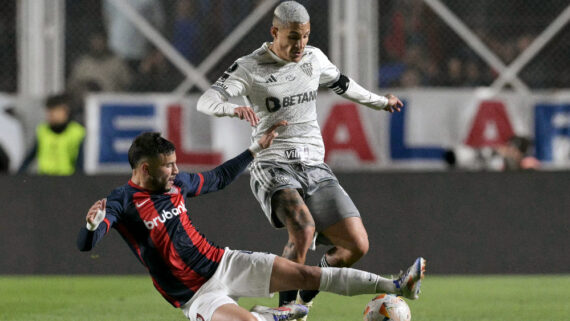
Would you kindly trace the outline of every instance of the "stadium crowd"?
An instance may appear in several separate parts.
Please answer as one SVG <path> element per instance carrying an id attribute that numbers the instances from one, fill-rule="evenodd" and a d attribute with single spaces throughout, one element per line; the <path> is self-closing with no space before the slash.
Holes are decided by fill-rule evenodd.
<path id="1" fill-rule="evenodd" d="M 113 8 L 111 1 L 66 0 L 65 56 L 66 92 L 69 96 L 73 120 L 84 124 L 83 99 L 88 92 L 169 92 L 175 90 L 184 79 L 183 74 L 172 65 L 161 50 L 157 49 Z M 471 49 L 422 0 L 390 0 L 379 3 L 380 35 L 378 87 L 473 87 L 490 85 L 497 76 L 496 72 Z M 260 0 L 243 0 L 238 7 L 230 0 L 154 0 L 134 1 L 128 0 L 129 4 L 151 23 L 193 65 L 198 66 L 231 31 L 260 4 Z M 508 66 L 556 16 L 564 1 L 556 0 L 548 6 L 538 5 L 536 1 L 522 0 L 516 4 L 485 0 L 472 3 L 447 1 L 446 5 L 473 30 L 478 37 Z M 522 70 L 520 76 L 531 89 L 550 88 L 566 88 L 570 85 L 569 60 L 565 58 L 570 51 L 570 38 L 566 27 L 541 55 L 541 59 L 533 61 Z M 7 49 L 0 51 L 0 66 L 4 72 L 0 76 L 0 92 L 13 93 L 17 91 L 17 50 L 16 1 L 6 1 L 0 7 L 0 47 Z M 312 14 L 311 44 L 328 52 L 328 3 L 317 0 L 300 1 Z M 269 33 L 253 33 L 237 45 L 240 53 L 253 50 L 258 43 L 269 39 Z M 206 75 L 211 82 L 236 58 L 238 53 L 231 52 Z M 4 118 L 17 122 L 20 115 L 12 109 Z M 270 14 L 258 23 L 267 25 Z M 513 14 L 489 14 L 496 12 L 513 12 Z"/>

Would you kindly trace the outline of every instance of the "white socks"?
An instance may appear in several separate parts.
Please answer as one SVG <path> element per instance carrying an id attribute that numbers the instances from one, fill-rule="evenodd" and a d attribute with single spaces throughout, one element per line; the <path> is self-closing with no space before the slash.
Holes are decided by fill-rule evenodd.
<path id="1" fill-rule="evenodd" d="M 338 294 L 348 296 L 363 294 L 388 293 L 396 293 L 396 288 L 392 279 L 387 279 L 375 274 L 351 268 L 344 268 L 324 267 L 320 269 L 322 271 L 319 290 Z"/>

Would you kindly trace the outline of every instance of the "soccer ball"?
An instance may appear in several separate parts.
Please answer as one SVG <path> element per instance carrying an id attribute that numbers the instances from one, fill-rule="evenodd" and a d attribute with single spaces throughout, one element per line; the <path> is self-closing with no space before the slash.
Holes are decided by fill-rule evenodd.
<path id="1" fill-rule="evenodd" d="M 363 318 L 364 321 L 411 321 L 411 313 L 408 306 L 402 297 L 389 294 L 380 294 L 369 302 L 368 303 L 365 308 Z"/>

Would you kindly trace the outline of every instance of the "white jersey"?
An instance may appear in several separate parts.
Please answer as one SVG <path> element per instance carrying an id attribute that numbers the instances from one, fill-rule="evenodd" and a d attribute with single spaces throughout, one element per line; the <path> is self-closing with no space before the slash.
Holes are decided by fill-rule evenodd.
<path id="1" fill-rule="evenodd" d="M 316 108 L 316 102 L 319 86 L 323 85 L 328 86 L 339 80 L 340 73 L 337 67 L 331 63 L 324 53 L 316 47 L 306 46 L 302 59 L 298 62 L 290 62 L 281 59 L 269 50 L 268 43 L 264 43 L 261 47 L 252 53 L 237 60 L 212 87 L 226 98 L 244 96 L 247 105 L 251 107 L 260 119 L 259 123 L 252 131 L 252 141 L 259 139 L 267 129 L 279 120 L 287 120 L 289 125 L 279 130 L 279 135 L 270 147 L 261 151 L 256 155 L 256 159 L 286 162 L 302 162 L 308 164 L 318 164 L 324 162 L 324 145 L 317 119 Z M 233 114 L 227 110 L 226 116 Z"/>

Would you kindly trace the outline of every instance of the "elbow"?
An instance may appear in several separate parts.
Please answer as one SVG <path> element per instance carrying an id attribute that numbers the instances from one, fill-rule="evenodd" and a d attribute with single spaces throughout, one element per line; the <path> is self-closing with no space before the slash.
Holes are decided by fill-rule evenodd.
<path id="1" fill-rule="evenodd" d="M 204 95 L 203 95 L 198 99 L 198 103 L 196 104 L 196 108 L 199 112 L 207 114 L 208 109 L 204 101 Z"/>
<path id="2" fill-rule="evenodd" d="M 81 252 L 87 252 L 91 250 L 92 248 L 92 246 L 90 246 L 87 244 L 82 244 L 78 242 L 77 245 L 78 250 Z"/>
<path id="3" fill-rule="evenodd" d="M 206 113 L 207 107 L 205 107 L 204 97 L 204 93 L 199 99 L 197 103 L 197 109 L 199 112 Z"/>
<path id="4" fill-rule="evenodd" d="M 198 100 L 197 105 L 197 110 L 208 115 L 220 117 L 225 116 L 230 116 L 234 112 L 229 113 L 225 110 L 231 109 L 224 104 L 227 100 L 220 93 L 213 89 L 208 89 L 202 94 Z"/>
<path id="5" fill-rule="evenodd" d="M 90 251 L 93 248 L 94 244 L 92 239 L 89 235 L 89 232 L 84 227 L 80 232 L 78 236 L 76 241 L 76 245 L 79 251 L 84 252 Z"/>
<path id="6" fill-rule="evenodd" d="M 210 110 L 210 100 L 208 97 L 208 91 L 205 92 L 205 93 L 201 95 L 197 103 L 197 110 L 200 112 L 210 115 L 212 115 L 211 111 Z"/>

